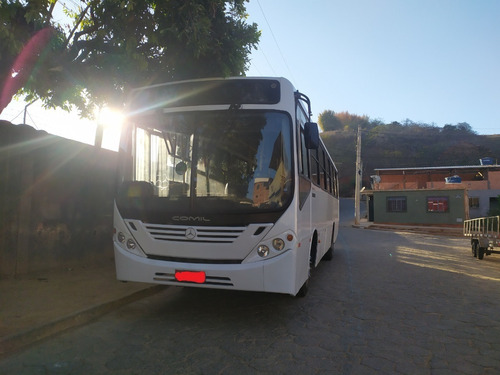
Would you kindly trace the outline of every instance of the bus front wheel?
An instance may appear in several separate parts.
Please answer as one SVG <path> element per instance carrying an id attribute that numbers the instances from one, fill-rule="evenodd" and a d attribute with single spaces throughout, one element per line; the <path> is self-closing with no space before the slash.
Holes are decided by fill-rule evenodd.
<path id="1" fill-rule="evenodd" d="M 296 293 L 296 297 L 302 298 L 306 296 L 308 292 L 309 286 L 309 280 L 310 278 L 308 277 L 304 284 L 302 286 L 299 290 L 297 294 Z"/>
<path id="2" fill-rule="evenodd" d="M 308 271 L 307 279 L 306 280 L 296 295 L 296 297 L 304 297 L 307 295 L 309 287 L 309 281 L 311 277 L 311 271 L 315 264 L 317 249 L 317 233 L 315 232 L 313 236 L 311 249 L 309 254 Z"/>
<path id="3" fill-rule="evenodd" d="M 331 245 L 330 247 L 324 255 L 322 259 L 323 260 L 328 261 L 332 260 L 334 251 L 334 243 L 335 225 L 334 223 L 332 230 L 331 241 Z"/>
<path id="4" fill-rule="evenodd" d="M 323 258 L 323 260 L 327 261 L 331 261 L 333 257 L 334 248 L 334 244 L 332 243 L 331 247 L 328 250 L 324 255 Z"/>

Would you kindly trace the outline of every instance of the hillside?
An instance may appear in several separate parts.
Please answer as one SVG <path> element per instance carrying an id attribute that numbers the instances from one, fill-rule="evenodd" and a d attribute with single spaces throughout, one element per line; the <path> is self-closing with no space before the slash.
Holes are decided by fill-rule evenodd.
<path id="1" fill-rule="evenodd" d="M 415 124 L 403 125 L 396 123 L 383 125 L 369 126 L 362 128 L 362 140 L 363 186 L 370 188 L 370 175 L 374 175 L 374 169 L 381 168 L 478 165 L 480 158 L 488 156 L 500 161 L 500 135 L 477 135 L 470 128 L 448 125 L 443 128 L 432 126 Z M 326 131 L 322 132 L 322 138 L 337 166 L 340 176 L 340 191 L 342 196 L 352 196 L 354 192 L 355 160 L 356 156 L 356 131 L 350 127 L 346 129 Z"/>

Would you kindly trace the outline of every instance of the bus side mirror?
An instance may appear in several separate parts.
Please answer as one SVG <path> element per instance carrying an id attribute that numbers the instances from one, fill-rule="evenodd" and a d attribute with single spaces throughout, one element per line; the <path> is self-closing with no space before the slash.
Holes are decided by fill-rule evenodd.
<path id="1" fill-rule="evenodd" d="M 318 126 L 316 123 L 310 122 L 306 122 L 304 126 L 305 145 L 307 149 L 317 149 L 319 146 L 319 133 Z"/>

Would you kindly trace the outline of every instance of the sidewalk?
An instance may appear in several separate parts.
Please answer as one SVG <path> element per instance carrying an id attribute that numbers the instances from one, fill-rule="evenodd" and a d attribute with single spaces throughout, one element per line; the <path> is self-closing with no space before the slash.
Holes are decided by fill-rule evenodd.
<path id="1" fill-rule="evenodd" d="M 114 261 L 110 260 L 98 265 L 30 275 L 17 279 L 0 280 L 0 358 L 67 329 L 82 325 L 102 315 L 133 301 L 162 290 L 166 286 L 140 283 L 123 283 L 116 280 Z"/>
<path id="2" fill-rule="evenodd" d="M 359 225 L 353 224 L 353 227 L 362 229 L 381 230 L 397 232 L 397 231 L 406 232 L 425 234 L 432 235 L 439 235 L 453 237 L 464 237 L 462 227 L 437 226 L 423 225 L 413 225 L 391 224 L 380 224 L 369 222 L 365 219 L 361 219 Z"/>

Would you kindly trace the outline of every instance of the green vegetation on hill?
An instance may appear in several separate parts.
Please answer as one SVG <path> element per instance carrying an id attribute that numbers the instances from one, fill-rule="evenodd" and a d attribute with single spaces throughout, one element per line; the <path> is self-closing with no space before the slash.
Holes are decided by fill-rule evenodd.
<path id="1" fill-rule="evenodd" d="M 452 166 L 478 165 L 480 158 L 491 157 L 496 161 L 500 161 L 500 135 L 477 135 L 468 123 L 461 123 L 454 125 L 448 124 L 441 128 L 433 125 L 417 123 L 407 120 L 402 123 L 395 122 L 384 124 L 377 120 L 371 120 L 366 116 L 359 116 L 344 112 L 336 114 L 331 111 L 326 111 L 319 115 L 319 124 L 323 131 L 321 135 L 324 142 L 336 164 L 340 175 L 340 191 L 342 196 L 352 196 L 354 192 L 356 145 L 357 127 L 361 126 L 362 138 L 363 186 L 370 188 L 370 176 L 374 174 L 374 169 L 386 168 Z"/>

